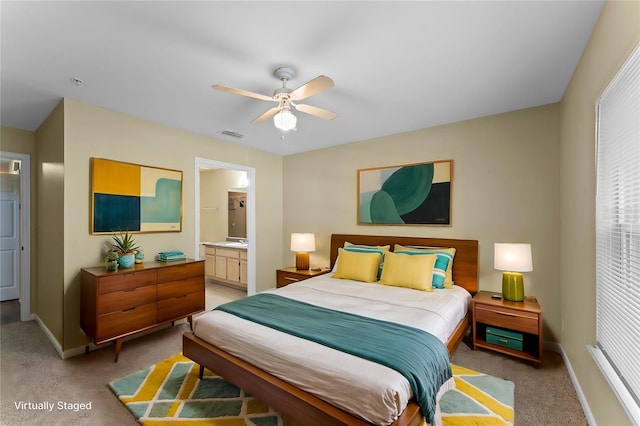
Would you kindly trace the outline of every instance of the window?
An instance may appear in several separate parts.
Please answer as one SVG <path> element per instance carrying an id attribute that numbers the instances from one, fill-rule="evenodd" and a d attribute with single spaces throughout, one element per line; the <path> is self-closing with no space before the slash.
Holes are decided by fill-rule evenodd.
<path id="1" fill-rule="evenodd" d="M 636 424 L 640 423 L 640 371 L 637 367 L 638 357 L 640 353 L 640 46 L 638 46 L 605 90 L 596 105 L 597 143 L 596 242 L 596 329 L 597 347 L 590 350 L 596 362 L 611 385 L 629 416 Z"/>

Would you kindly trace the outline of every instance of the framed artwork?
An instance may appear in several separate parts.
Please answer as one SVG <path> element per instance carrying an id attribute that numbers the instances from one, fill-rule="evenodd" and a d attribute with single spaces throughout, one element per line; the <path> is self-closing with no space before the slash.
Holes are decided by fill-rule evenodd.
<path id="1" fill-rule="evenodd" d="M 91 157 L 91 206 L 90 233 L 95 234 L 108 234 L 127 231 L 135 233 L 152 232 L 182 232 L 182 171 L 154 167 Z"/>
<path id="2" fill-rule="evenodd" d="M 453 166 L 453 159 L 433 162 L 365 169 L 358 169 L 357 174 L 358 206 L 358 225 L 364 225 L 376 224 L 381 225 L 451 225 L 451 189 Z"/>

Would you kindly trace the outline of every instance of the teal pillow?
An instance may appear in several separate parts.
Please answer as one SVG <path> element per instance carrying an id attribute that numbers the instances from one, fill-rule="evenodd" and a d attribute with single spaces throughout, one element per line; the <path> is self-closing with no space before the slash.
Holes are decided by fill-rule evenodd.
<path id="1" fill-rule="evenodd" d="M 446 288 L 445 285 L 446 272 L 449 265 L 453 260 L 453 255 L 448 252 L 435 249 L 431 250 L 427 249 L 422 249 L 419 251 L 413 251 L 399 250 L 393 252 L 398 253 L 412 255 L 425 255 L 436 254 L 437 256 L 432 275 L 432 288 L 442 289 Z"/>

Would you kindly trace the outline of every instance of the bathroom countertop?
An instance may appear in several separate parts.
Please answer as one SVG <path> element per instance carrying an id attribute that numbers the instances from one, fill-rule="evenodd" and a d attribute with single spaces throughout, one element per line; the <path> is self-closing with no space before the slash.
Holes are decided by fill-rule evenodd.
<path id="1" fill-rule="evenodd" d="M 241 249 L 247 249 L 248 245 L 247 243 L 243 243 L 234 241 L 221 241 L 219 242 L 201 242 L 201 245 L 212 247 L 234 248 Z"/>

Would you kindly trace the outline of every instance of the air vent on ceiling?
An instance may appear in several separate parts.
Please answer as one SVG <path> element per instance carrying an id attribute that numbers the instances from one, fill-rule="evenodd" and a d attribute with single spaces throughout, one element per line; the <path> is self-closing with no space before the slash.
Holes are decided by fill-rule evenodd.
<path id="1" fill-rule="evenodd" d="M 238 132 L 229 130 L 224 130 L 219 132 L 219 134 L 220 134 L 240 139 L 241 138 L 245 137 L 246 136 Z"/>

